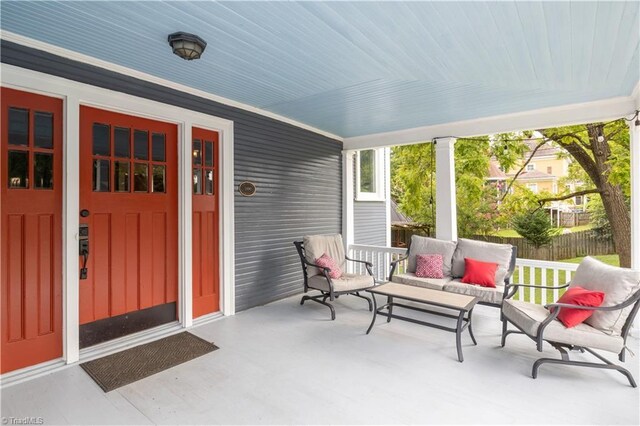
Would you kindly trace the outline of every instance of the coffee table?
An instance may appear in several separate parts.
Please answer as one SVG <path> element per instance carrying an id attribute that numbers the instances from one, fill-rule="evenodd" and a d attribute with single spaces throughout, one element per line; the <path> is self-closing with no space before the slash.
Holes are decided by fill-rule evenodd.
<path id="1" fill-rule="evenodd" d="M 464 359 L 461 346 L 461 333 L 468 328 L 473 344 L 477 345 L 471 326 L 473 308 L 479 300 L 475 297 L 391 282 L 369 288 L 366 291 L 372 294 L 374 306 L 372 321 L 366 333 L 369 334 L 372 329 L 378 315 L 387 317 L 387 322 L 394 318 L 455 333 L 458 359 L 462 363 Z M 455 327 L 449 327 L 425 321 L 393 314 L 393 307 L 399 307 L 458 320 Z M 387 296 L 387 303 L 380 307 L 377 306 L 376 295 Z M 394 299 L 419 303 L 425 307 L 418 307 L 394 302 Z M 457 312 L 457 314 L 447 313 L 448 310 Z"/>

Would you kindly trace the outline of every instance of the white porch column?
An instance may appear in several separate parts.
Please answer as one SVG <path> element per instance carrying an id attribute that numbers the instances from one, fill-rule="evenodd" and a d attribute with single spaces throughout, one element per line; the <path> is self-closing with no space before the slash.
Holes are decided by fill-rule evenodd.
<path id="1" fill-rule="evenodd" d="M 356 151 L 350 150 L 348 151 L 343 151 L 343 188 L 342 231 L 343 241 L 348 254 L 349 246 L 354 243 L 354 156 Z"/>
<path id="2" fill-rule="evenodd" d="M 634 121 L 628 122 L 630 129 L 630 152 L 631 196 L 631 267 L 635 269 L 640 269 L 640 126 L 636 126 Z"/>
<path id="3" fill-rule="evenodd" d="M 454 150 L 455 138 L 449 138 L 445 139 L 438 139 L 435 148 L 435 154 L 436 172 L 435 176 L 436 184 L 436 188 L 435 192 L 436 196 L 436 238 L 440 239 L 453 241 L 457 240 L 457 220 L 456 197 L 455 175 L 454 158 Z"/>

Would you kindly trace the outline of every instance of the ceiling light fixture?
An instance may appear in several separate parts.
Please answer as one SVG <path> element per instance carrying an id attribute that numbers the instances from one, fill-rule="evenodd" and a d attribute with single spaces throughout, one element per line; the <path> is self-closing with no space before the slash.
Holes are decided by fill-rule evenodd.
<path id="1" fill-rule="evenodd" d="M 169 35 L 168 37 L 168 41 L 172 48 L 174 54 L 186 60 L 192 60 L 200 58 L 206 47 L 207 43 L 203 39 L 196 35 L 183 32 L 177 32 Z"/>

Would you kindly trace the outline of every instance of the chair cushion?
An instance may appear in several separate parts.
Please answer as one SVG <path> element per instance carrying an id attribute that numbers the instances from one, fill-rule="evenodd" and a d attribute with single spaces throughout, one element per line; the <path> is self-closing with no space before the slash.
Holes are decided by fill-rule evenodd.
<path id="1" fill-rule="evenodd" d="M 583 306 L 596 307 L 602 305 L 604 299 L 605 293 L 586 290 L 576 286 L 568 289 L 558 300 L 557 303 L 563 303 Z M 566 308 L 562 308 L 556 318 L 568 328 L 570 328 L 582 323 L 592 315 L 595 311 L 589 310 Z M 554 308 L 550 308 L 550 312 L 554 313 Z"/>
<path id="2" fill-rule="evenodd" d="M 438 254 L 442 255 L 443 261 L 443 276 L 451 276 L 452 257 L 456 248 L 456 243 L 451 241 L 442 240 L 416 235 L 412 235 L 410 244 L 407 271 L 415 274 L 417 265 L 416 255 L 421 254 Z"/>
<path id="3" fill-rule="evenodd" d="M 496 287 L 495 277 L 498 264 L 490 262 L 484 262 L 469 258 L 465 258 L 465 273 L 461 280 L 462 283 L 472 284 L 494 288 Z"/>
<path id="4" fill-rule="evenodd" d="M 502 301 L 504 289 L 504 286 L 497 286 L 493 288 L 489 287 L 484 287 L 477 285 L 462 283 L 459 279 L 455 279 L 444 285 L 443 290 L 446 291 L 478 297 L 482 302 L 500 305 Z"/>
<path id="5" fill-rule="evenodd" d="M 460 278 L 464 276 L 465 268 L 465 258 L 470 258 L 485 262 L 497 263 L 498 267 L 496 271 L 495 282 L 499 285 L 503 285 L 509 269 L 512 253 L 512 246 L 508 244 L 499 244 L 460 238 L 452 259 L 452 276 L 456 278 Z"/>
<path id="6" fill-rule="evenodd" d="M 370 287 L 374 285 L 374 278 L 369 275 L 358 275 L 345 273 L 340 278 L 331 280 L 333 284 L 334 291 L 337 292 L 362 290 Z M 308 286 L 315 289 L 326 291 L 330 291 L 329 285 L 326 278 L 321 275 L 316 275 L 308 278 Z"/>
<path id="7" fill-rule="evenodd" d="M 580 324 L 572 328 L 567 328 L 558 321 L 554 319 L 546 328 L 543 335 L 544 339 L 549 341 L 604 350 L 615 353 L 619 353 L 624 346 L 624 339 L 620 336 L 613 336 L 605 333 L 585 323 Z M 509 299 L 504 301 L 502 308 L 503 315 L 510 321 L 519 327 L 528 334 L 535 337 L 539 326 L 549 314 L 545 306 Z"/>
<path id="8" fill-rule="evenodd" d="M 393 282 L 420 287 L 438 290 L 443 290 L 444 285 L 449 282 L 453 278 L 446 276 L 440 279 L 432 278 L 422 278 L 418 277 L 413 273 L 405 273 L 403 274 L 397 274 L 393 276 L 391 281 Z"/>
<path id="9" fill-rule="evenodd" d="M 610 306 L 622 303 L 640 289 L 640 271 L 616 267 L 605 264 L 591 257 L 586 257 L 579 265 L 569 287 L 579 286 L 587 290 L 604 292 L 605 296 L 602 306 Z M 591 317 L 587 319 L 586 323 L 598 329 L 611 334 L 620 335 L 623 326 L 634 306 L 630 306 L 624 309 L 613 311 L 596 311 Z"/>
<path id="10" fill-rule="evenodd" d="M 303 242 L 306 260 L 311 263 L 315 264 L 315 260 L 319 258 L 325 253 L 330 257 L 335 260 L 339 268 L 344 269 L 345 263 L 345 251 L 343 241 L 340 234 L 336 234 L 332 235 L 312 235 L 303 237 Z M 313 267 L 308 267 L 308 276 L 318 275 L 323 273 L 320 269 Z"/>
<path id="11" fill-rule="evenodd" d="M 332 279 L 336 279 L 340 277 L 343 273 L 342 269 L 338 266 L 336 261 L 325 253 L 314 262 L 314 263 L 319 266 L 325 267 L 330 269 L 328 274 Z"/>
<path id="12" fill-rule="evenodd" d="M 416 272 L 416 276 L 422 278 L 435 278 L 440 279 L 444 277 L 443 270 L 443 260 L 442 255 L 438 254 L 420 254 L 416 255 L 417 263 Z"/>

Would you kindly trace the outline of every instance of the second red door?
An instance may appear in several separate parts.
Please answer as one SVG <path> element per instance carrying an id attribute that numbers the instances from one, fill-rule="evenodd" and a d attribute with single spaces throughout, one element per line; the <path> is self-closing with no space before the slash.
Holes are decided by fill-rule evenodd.
<path id="1" fill-rule="evenodd" d="M 218 311 L 220 306 L 219 277 L 219 230 L 218 193 L 217 189 L 218 181 L 218 150 L 219 136 L 217 132 L 193 127 L 192 132 L 193 136 L 192 145 L 193 156 L 192 163 L 192 189 L 193 211 L 192 215 L 193 237 L 193 258 L 192 262 L 193 280 L 193 318 Z"/>

